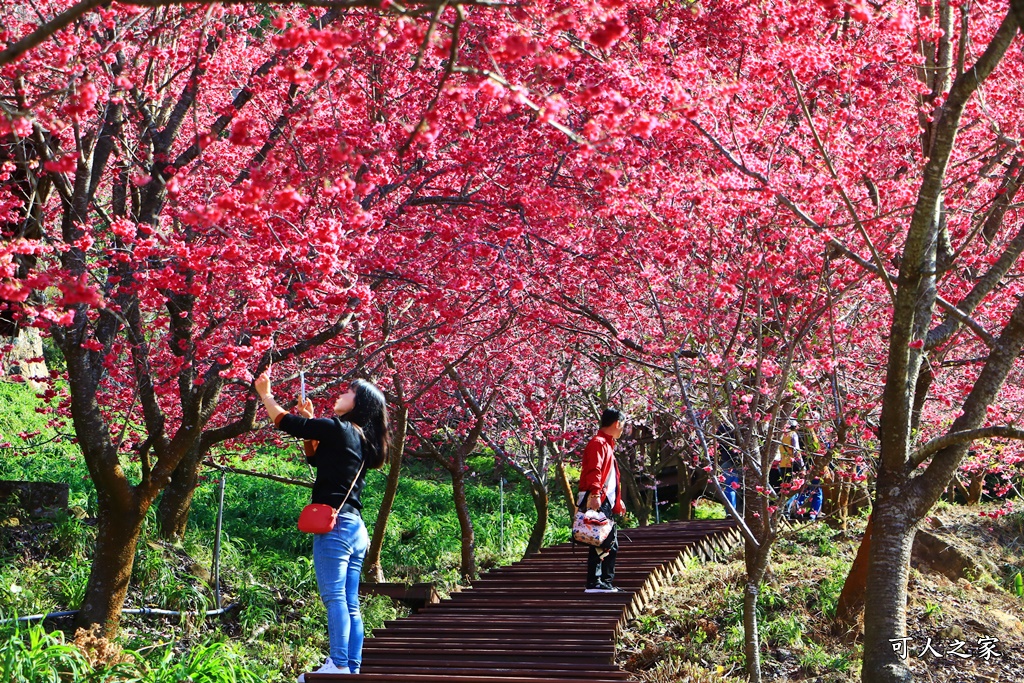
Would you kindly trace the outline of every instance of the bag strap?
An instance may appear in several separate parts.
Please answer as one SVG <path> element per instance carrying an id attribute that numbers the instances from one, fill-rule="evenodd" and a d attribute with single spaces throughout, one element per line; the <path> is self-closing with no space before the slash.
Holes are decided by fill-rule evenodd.
<path id="1" fill-rule="evenodd" d="M 608 488 L 615 482 L 618 466 L 613 454 L 611 459 L 611 463 L 607 477 L 606 477 L 601 490 L 602 505 L 607 498 L 609 493 Z M 615 503 L 614 499 L 607 502 L 609 502 L 614 508 Z M 615 488 L 616 497 L 618 497 L 617 484 Z"/>
<path id="2" fill-rule="evenodd" d="M 365 459 L 361 463 L 356 475 L 353 480 L 341 504 L 335 509 L 334 516 L 335 517 L 339 514 L 341 510 L 345 505 L 360 475 L 365 464 Z"/>

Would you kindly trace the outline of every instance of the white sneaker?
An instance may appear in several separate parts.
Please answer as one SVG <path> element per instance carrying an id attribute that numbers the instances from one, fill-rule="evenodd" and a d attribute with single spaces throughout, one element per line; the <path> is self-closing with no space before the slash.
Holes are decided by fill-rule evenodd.
<path id="1" fill-rule="evenodd" d="M 350 674 L 348 667 L 340 668 L 335 665 L 332 659 L 328 656 L 323 665 L 319 669 L 311 673 L 324 674 Z M 298 678 L 298 683 L 305 683 L 305 674 L 301 674 Z"/>

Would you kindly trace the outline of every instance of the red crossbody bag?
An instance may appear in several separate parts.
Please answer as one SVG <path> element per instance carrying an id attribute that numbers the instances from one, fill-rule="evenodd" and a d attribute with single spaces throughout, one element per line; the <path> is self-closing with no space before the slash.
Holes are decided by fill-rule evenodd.
<path id="1" fill-rule="evenodd" d="M 300 514 L 298 521 L 298 529 L 303 532 L 317 534 L 324 534 L 329 532 L 334 528 L 338 514 L 347 501 L 362 470 L 362 463 L 343 501 L 337 509 L 329 505 L 312 503 L 304 507 Z"/>

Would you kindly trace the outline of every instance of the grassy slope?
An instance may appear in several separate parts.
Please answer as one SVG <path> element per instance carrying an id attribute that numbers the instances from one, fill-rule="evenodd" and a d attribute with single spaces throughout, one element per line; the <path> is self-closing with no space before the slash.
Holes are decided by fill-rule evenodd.
<path id="1" fill-rule="evenodd" d="M 179 623 L 126 616 L 118 644 L 134 650 L 172 641 L 177 652 L 196 651 L 221 641 L 234 643 L 241 657 L 263 682 L 288 681 L 311 664 L 319 664 L 326 649 L 326 616 L 316 591 L 309 536 L 296 531 L 295 518 L 309 497 L 308 489 L 229 473 L 226 486 L 221 576 L 225 600 L 246 605 L 238 614 L 223 620 L 185 619 Z M 28 524 L 0 511 L 0 585 L 0 618 L 69 609 L 80 603 L 87 582 L 94 529 L 94 495 L 78 448 L 45 428 L 45 418 L 36 412 L 37 399 L 22 385 L 0 383 L 0 439 L 12 442 L 0 461 L 0 478 L 68 482 L 74 514 L 62 515 L 51 523 Z M 389 581 L 433 581 L 444 593 L 457 582 L 460 533 L 445 472 L 427 461 L 407 462 L 389 526 L 383 561 Z M 218 483 L 213 472 L 196 491 L 188 533 L 180 547 L 171 547 L 155 539 L 155 523 L 151 513 L 138 549 L 127 607 L 147 606 L 196 612 L 212 606 L 212 593 L 205 580 L 212 562 Z M 524 550 L 535 513 L 527 489 L 508 472 L 504 498 L 493 481 L 493 458 L 473 458 L 467 494 L 475 526 L 478 563 L 484 568 L 517 560 Z M 297 478 L 311 477 L 295 446 L 283 450 L 268 448 L 256 450 L 242 467 Z M 386 472 L 371 471 L 364 497 L 366 524 L 371 529 L 383 491 Z M 399 613 L 386 597 L 364 600 L 365 621 L 370 629 Z M 547 542 L 559 542 L 567 538 L 567 516 L 560 505 L 553 505 Z M 47 621 L 47 628 L 70 628 L 70 620 Z M 17 433 L 38 430 L 42 433 L 24 442 Z M 0 634 L 0 642 L 10 637 L 10 628 Z M 166 647 L 150 654 L 160 658 Z"/>
<path id="2" fill-rule="evenodd" d="M 1012 593 L 1013 576 L 1024 567 L 1024 513 L 1015 513 L 994 521 L 979 515 L 979 509 L 940 504 L 934 514 L 946 529 L 964 542 L 969 553 L 989 563 L 991 573 L 954 582 L 925 568 L 911 570 L 908 611 L 909 661 L 919 680 L 964 683 L 1024 680 L 1024 601 Z M 823 683 L 852 683 L 859 680 L 861 652 L 859 628 L 851 632 L 834 621 L 837 599 L 863 533 L 864 521 L 859 520 L 845 533 L 821 523 L 797 526 L 780 538 L 759 605 L 764 673 L 766 681 L 813 681 Z M 739 549 L 728 562 L 716 565 L 693 564 L 628 627 L 620 640 L 619 662 L 644 682 L 734 683 L 742 678 L 742 596 L 743 566 Z M 985 660 L 977 654 L 981 638 L 996 638 L 998 655 Z M 973 654 L 969 660 L 945 655 L 951 641 L 964 641 L 961 652 Z M 930 639 L 942 656 L 915 656 Z"/>
<path id="3" fill-rule="evenodd" d="M 133 673 L 143 681 L 177 680 L 173 666 L 199 667 L 207 660 L 217 672 L 250 670 L 267 683 L 286 681 L 321 658 L 326 646 L 325 614 L 316 592 L 308 537 L 294 529 L 294 517 L 308 497 L 308 490 L 239 475 L 227 476 L 222 574 L 226 600 L 242 602 L 246 608 L 229 619 L 172 621 L 126 618 L 117 646 L 143 651 Z M 94 495 L 77 447 L 47 430 L 34 395 L 22 385 L 0 383 L 0 441 L 14 444 L 0 452 L 0 478 L 66 481 L 71 487 L 71 502 L 84 518 L 69 513 L 48 524 L 0 528 L 0 617 L 65 609 L 79 604 L 88 576 Z M 860 654 L 856 638 L 832 625 L 835 602 L 860 537 L 856 525 L 845 535 L 819 523 L 792 531 L 779 542 L 772 573 L 760 604 L 767 680 L 856 681 Z M 958 635 L 974 647 L 980 637 L 998 637 L 1003 657 L 995 663 L 921 659 L 914 662 L 922 676 L 956 683 L 987 680 L 967 671 L 971 666 L 990 676 L 1002 666 L 1001 680 L 1024 680 L 1019 652 L 1024 652 L 1021 601 L 1004 590 L 1024 567 L 1024 513 L 993 521 L 981 518 L 976 511 L 941 505 L 936 515 L 993 563 L 994 576 L 970 584 L 916 571 L 912 572 L 909 634 L 920 638 Z M 738 556 L 721 565 L 694 565 L 623 633 L 621 662 L 646 681 L 725 681 L 741 667 L 741 563 Z M 389 528 L 384 560 L 389 580 L 435 582 L 445 591 L 457 581 L 458 529 L 444 472 L 425 460 L 408 463 Z M 217 483 L 212 476 L 197 490 L 188 535 L 179 548 L 159 544 L 148 525 L 138 550 L 129 605 L 191 610 L 208 608 L 213 598 L 201 575 L 211 566 Z M 524 549 L 534 515 L 523 484 L 506 485 L 503 549 L 501 543 L 498 487 L 494 484 L 490 458 L 473 460 L 469 496 L 476 528 L 479 561 L 483 567 L 515 561 Z M 310 476 L 294 448 L 259 450 L 243 467 L 299 478 Z M 367 525 L 371 527 L 383 488 L 384 472 L 371 472 L 365 497 Z M 370 628 L 399 614 L 387 599 L 370 599 L 363 603 Z M 548 542 L 565 541 L 567 520 L 559 500 L 553 502 Z M 0 649 L 11 655 L 10 629 L 0 633 Z M 41 445 L 27 449 L 17 433 L 42 431 L 28 441 Z M 47 629 L 70 628 L 68 620 L 48 622 Z M 698 516 L 715 515 L 714 504 L 698 508 Z M 0 509 L 0 524 L 10 516 Z M 74 669 L 65 661 L 59 671 Z"/>

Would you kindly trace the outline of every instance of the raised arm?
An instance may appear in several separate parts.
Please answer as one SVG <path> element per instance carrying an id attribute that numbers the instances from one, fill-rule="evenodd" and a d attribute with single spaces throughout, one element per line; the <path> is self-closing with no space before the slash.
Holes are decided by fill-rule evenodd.
<path id="1" fill-rule="evenodd" d="M 336 434 L 337 423 L 332 419 L 304 417 L 312 414 L 312 404 L 307 400 L 299 409 L 299 415 L 291 414 L 283 409 L 276 401 L 271 391 L 269 378 L 263 372 L 255 382 L 255 388 L 261 399 L 267 411 L 268 415 L 277 428 L 293 436 L 307 440 L 321 441 L 331 438 L 332 433 Z"/>
<path id="2" fill-rule="evenodd" d="M 287 413 L 276 401 L 271 389 L 271 383 L 267 372 L 263 372 L 255 381 L 254 386 L 257 393 L 263 403 L 269 418 L 277 427 L 281 420 Z"/>

